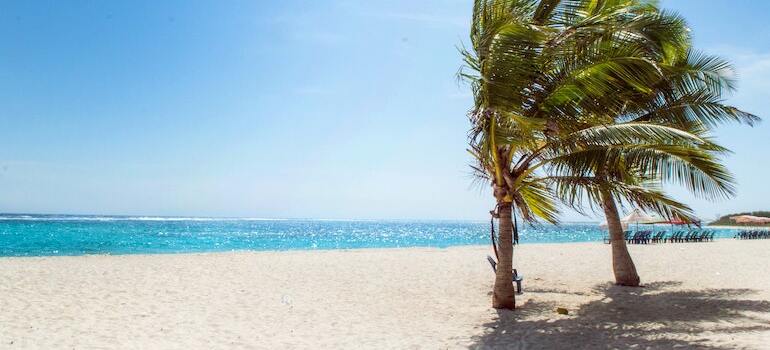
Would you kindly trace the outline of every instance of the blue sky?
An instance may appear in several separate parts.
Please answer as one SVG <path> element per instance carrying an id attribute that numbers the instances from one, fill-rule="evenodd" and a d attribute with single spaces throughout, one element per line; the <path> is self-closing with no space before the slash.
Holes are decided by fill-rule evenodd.
<path id="1" fill-rule="evenodd" d="M 466 87 L 458 84 L 454 75 L 461 63 L 455 47 L 466 41 L 471 1 L 162 1 L 100 2 L 17 1 L 0 3 L 0 212 L 16 212 L 329 218 L 482 219 L 493 204 L 486 190 L 472 185 L 465 148 L 467 124 L 465 114 L 472 102 Z M 733 60 L 741 77 L 738 92 L 730 101 L 761 116 L 770 115 L 770 32 L 764 29 L 763 16 L 770 8 L 770 3 L 754 1 L 669 1 L 662 6 L 682 12 L 690 22 L 698 48 Z M 718 131 L 719 140 L 736 152 L 726 161 L 739 181 L 739 195 L 734 199 L 716 202 L 695 199 L 680 190 L 673 190 L 706 218 L 735 211 L 769 208 L 767 182 L 770 127 L 765 123 L 756 128 L 726 127 Z M 587 220 L 573 213 L 565 213 L 564 220 Z"/>

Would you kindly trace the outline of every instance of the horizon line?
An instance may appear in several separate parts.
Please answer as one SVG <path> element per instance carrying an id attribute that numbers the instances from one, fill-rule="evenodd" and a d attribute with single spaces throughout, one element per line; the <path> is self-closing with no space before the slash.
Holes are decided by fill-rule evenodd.
<path id="1" fill-rule="evenodd" d="M 286 221 L 299 220 L 314 221 L 455 221 L 478 222 L 486 222 L 487 219 L 447 218 L 326 218 L 304 217 L 267 217 L 221 216 L 176 215 L 150 215 L 142 214 L 138 215 L 122 214 L 98 214 L 68 213 L 40 213 L 18 212 L 0 212 L 0 217 L 7 216 L 48 216 L 75 217 L 130 218 L 139 219 L 143 218 L 152 219 L 210 219 L 223 220 Z M 559 223 L 599 223 L 599 221 L 590 221 L 566 220 Z M 548 223 L 539 223 L 542 224 L 550 224 Z"/>

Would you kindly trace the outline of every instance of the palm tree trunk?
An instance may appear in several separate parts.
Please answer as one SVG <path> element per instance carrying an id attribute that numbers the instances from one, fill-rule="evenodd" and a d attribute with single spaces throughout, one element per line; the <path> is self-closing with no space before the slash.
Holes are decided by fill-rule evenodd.
<path id="1" fill-rule="evenodd" d="M 618 210 L 614 199 L 611 193 L 608 189 L 604 188 L 600 190 L 602 198 L 602 205 L 607 221 L 612 251 L 612 256 L 613 270 L 616 284 L 626 286 L 640 286 L 640 279 L 638 275 L 633 261 L 628 251 Z"/>
<path id="2" fill-rule="evenodd" d="M 493 307 L 499 309 L 515 309 L 515 291 L 513 286 L 512 275 L 513 239 L 512 204 L 508 202 L 501 202 L 498 204 L 499 222 L 499 231 L 498 262 L 494 287 L 493 292 Z"/>

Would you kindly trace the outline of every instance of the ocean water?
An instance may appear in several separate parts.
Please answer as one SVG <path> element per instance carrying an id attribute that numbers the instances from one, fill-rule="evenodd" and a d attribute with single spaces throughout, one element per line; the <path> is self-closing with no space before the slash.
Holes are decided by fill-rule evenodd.
<path id="1" fill-rule="evenodd" d="M 421 247 L 443 247 L 467 245 L 490 244 L 489 222 L 473 221 L 364 221 L 296 220 L 194 218 L 99 216 L 26 215 L 0 214 L 0 256 L 47 256 L 58 255 L 170 253 L 245 250 L 292 250 Z M 565 223 L 557 226 L 547 225 L 521 226 L 520 231 L 520 244 L 601 241 L 606 233 L 596 223 Z M 735 230 L 718 230 L 717 237 L 733 237 Z M 671 231 L 670 227 L 645 227 L 650 229 Z"/>

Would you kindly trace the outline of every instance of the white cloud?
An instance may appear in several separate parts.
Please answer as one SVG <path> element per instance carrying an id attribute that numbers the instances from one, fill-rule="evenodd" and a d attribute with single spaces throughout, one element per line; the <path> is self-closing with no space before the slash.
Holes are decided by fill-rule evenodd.
<path id="1" fill-rule="evenodd" d="M 748 48 L 729 45 L 721 45 L 708 48 L 704 51 L 709 54 L 716 55 L 729 61 L 734 65 L 737 81 L 737 89 L 729 99 L 729 103 L 737 106 L 745 110 L 757 113 L 767 110 L 767 101 L 770 100 L 770 52 L 763 52 Z M 768 117 L 765 114 L 760 116 Z"/>
<path id="2" fill-rule="evenodd" d="M 761 88 L 760 92 L 766 93 L 770 91 L 770 63 L 770 54 L 754 54 L 750 55 L 741 55 L 737 57 L 735 62 L 739 81 L 739 88 L 744 85 L 753 88 Z"/>

